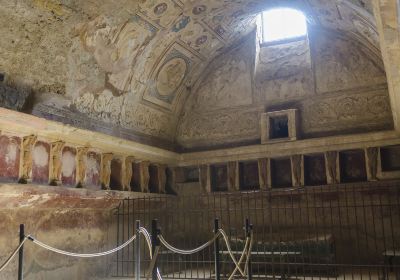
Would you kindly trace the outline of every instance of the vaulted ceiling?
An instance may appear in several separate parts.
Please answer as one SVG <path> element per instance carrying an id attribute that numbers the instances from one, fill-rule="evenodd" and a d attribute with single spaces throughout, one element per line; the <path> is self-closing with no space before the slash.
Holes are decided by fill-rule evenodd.
<path id="1" fill-rule="evenodd" d="M 143 0 L 139 1 L 125 0 L 0 0 L 0 31 L 2 35 L 0 42 L 0 71 L 5 72 L 10 87 L 32 89 L 34 98 L 29 110 L 34 114 L 127 138 L 151 141 L 148 136 L 162 142 L 174 142 L 178 120 L 190 92 L 212 61 L 238 43 L 256 27 L 256 15 L 266 9 L 279 6 L 288 6 L 300 9 L 307 15 L 309 25 L 342 32 L 379 54 L 379 40 L 370 0 L 201 0 Z"/>

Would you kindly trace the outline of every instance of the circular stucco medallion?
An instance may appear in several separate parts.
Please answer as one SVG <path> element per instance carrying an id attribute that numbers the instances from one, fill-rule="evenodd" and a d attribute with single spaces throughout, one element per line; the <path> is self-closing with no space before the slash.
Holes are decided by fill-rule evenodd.
<path id="1" fill-rule="evenodd" d="M 192 13 L 195 15 L 199 15 L 204 12 L 206 11 L 207 7 L 204 5 L 199 5 L 195 6 L 192 10 Z"/>
<path id="2" fill-rule="evenodd" d="M 156 84 L 157 90 L 160 95 L 165 96 L 171 95 L 174 91 L 178 89 L 185 77 L 186 72 L 187 68 L 187 65 L 184 59 L 180 58 L 173 58 L 166 62 L 160 69 L 157 76 L 156 80 Z"/>
<path id="3" fill-rule="evenodd" d="M 160 15 L 162 14 L 167 10 L 168 6 L 166 3 L 162 3 L 158 4 L 157 6 L 155 6 L 153 11 L 155 15 Z"/>

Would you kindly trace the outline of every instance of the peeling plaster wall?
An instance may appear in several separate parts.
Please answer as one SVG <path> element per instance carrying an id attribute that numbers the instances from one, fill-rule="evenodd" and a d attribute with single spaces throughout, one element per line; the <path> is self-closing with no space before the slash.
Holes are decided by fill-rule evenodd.
<path id="1" fill-rule="evenodd" d="M 0 216 L 1 222 L 0 227 L 0 242 L 2 246 L 3 257 L 7 255 L 18 246 L 18 231 L 20 223 L 24 223 L 26 233 L 31 234 L 40 240 L 55 247 L 74 252 L 95 252 L 108 249 L 115 245 L 109 241 L 108 232 L 111 218 L 110 211 L 99 210 L 53 209 L 34 209 L 30 208 L 36 203 L 32 202 L 28 204 L 18 206 L 19 209 L 0 209 Z M 80 259 L 52 253 L 37 246 L 27 241 L 24 252 L 24 279 L 40 280 L 51 279 L 67 280 L 72 279 L 107 279 L 110 268 L 110 258 Z M 17 279 L 17 257 L 6 270 L 1 273 L 0 280 Z"/>
<path id="2" fill-rule="evenodd" d="M 298 41 L 281 44 L 261 46 L 258 50 L 254 46 L 254 35 L 239 47 L 232 50 L 211 64 L 204 76 L 193 90 L 187 102 L 178 127 L 177 142 L 187 149 L 199 149 L 230 145 L 240 145 L 260 142 L 260 116 L 262 112 L 289 109 L 298 109 L 300 113 L 300 132 L 304 138 L 317 137 L 391 129 L 393 125 L 385 73 L 381 57 L 375 50 L 341 33 L 313 27 L 310 28 L 309 37 Z"/>
<path id="3" fill-rule="evenodd" d="M 116 247 L 116 218 L 114 210 L 124 198 L 134 198 L 151 197 L 151 194 L 127 193 L 129 192 L 96 191 L 49 186 L 43 186 L 30 184 L 22 185 L 0 183 L 0 240 L 1 252 L 0 259 L 1 263 L 19 244 L 19 224 L 25 224 L 25 234 L 29 234 L 49 245 L 66 251 L 82 253 L 92 253 L 106 251 Z M 24 279 L 31 280 L 46 280 L 53 279 L 68 280 L 72 279 L 81 280 L 110 279 L 112 275 L 113 262 L 115 255 L 92 258 L 78 258 L 65 256 L 47 251 L 27 240 L 24 247 Z M 18 256 L 10 264 L 0 275 L 1 280 L 17 279 Z"/>

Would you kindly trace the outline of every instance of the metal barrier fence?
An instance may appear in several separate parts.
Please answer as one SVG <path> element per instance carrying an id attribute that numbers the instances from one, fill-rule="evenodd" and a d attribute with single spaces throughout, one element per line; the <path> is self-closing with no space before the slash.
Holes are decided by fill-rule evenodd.
<path id="1" fill-rule="evenodd" d="M 214 218 L 220 219 L 220 225 L 228 234 L 236 258 L 245 246 L 245 233 L 243 226 L 245 218 L 249 218 L 253 225 L 254 242 L 252 247 L 251 258 L 253 279 L 400 279 L 400 182 L 375 182 L 377 183 L 348 184 L 287 190 L 279 190 L 248 192 L 203 194 L 187 196 L 128 199 L 123 201 L 116 211 L 116 237 L 118 245 L 132 235 L 136 220 L 140 220 L 144 227 L 150 228 L 152 219 L 158 219 L 163 235 L 168 241 L 180 248 L 194 248 L 213 238 Z M 201 252 L 188 256 L 176 254 L 164 249 L 159 252 L 157 264 L 164 279 L 215 279 L 214 257 L 213 246 Z M 116 254 L 113 267 L 113 275 L 119 277 L 133 277 L 135 272 L 134 247 L 130 245 Z M 234 267 L 222 242 L 220 246 L 221 265 L 220 269 L 221 279 L 228 278 Z M 148 267 L 150 263 L 148 253 L 142 251 L 141 267 Z"/>

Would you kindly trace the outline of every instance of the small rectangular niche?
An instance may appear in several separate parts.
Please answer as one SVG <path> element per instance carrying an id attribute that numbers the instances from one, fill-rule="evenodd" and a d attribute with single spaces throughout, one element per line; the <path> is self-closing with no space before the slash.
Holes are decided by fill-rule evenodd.
<path id="1" fill-rule="evenodd" d="M 392 146 L 380 147 L 380 154 L 381 166 L 382 172 L 385 172 L 400 171 L 400 145 L 396 145 Z"/>
<path id="2" fill-rule="evenodd" d="M 122 190 L 122 161 L 119 159 L 113 159 L 111 162 L 111 166 L 110 185 L 110 189 L 113 190 Z"/>
<path id="3" fill-rule="evenodd" d="M 324 154 L 315 154 L 313 155 L 305 155 L 304 158 L 305 185 L 309 186 L 326 185 L 327 183 L 326 170 Z"/>
<path id="4" fill-rule="evenodd" d="M 346 151 L 339 152 L 340 168 L 340 175 L 341 181 L 345 183 L 352 182 L 362 182 L 367 181 L 367 174 L 366 169 L 365 154 L 364 150 L 350 150 Z"/>
<path id="5" fill-rule="evenodd" d="M 292 141 L 297 140 L 298 136 L 298 132 L 297 123 L 298 123 L 297 116 L 297 109 L 290 109 L 286 110 L 278 111 L 263 113 L 261 119 L 261 141 L 263 144 L 271 142 L 282 141 Z"/>
<path id="6" fill-rule="evenodd" d="M 136 162 L 132 164 L 133 175 L 131 176 L 133 177 L 130 184 L 131 188 L 132 191 L 137 192 L 141 192 L 140 179 L 140 162 Z"/>
<path id="7" fill-rule="evenodd" d="M 213 192 L 219 192 L 228 191 L 227 170 L 227 165 L 223 164 L 215 164 L 217 165 L 212 165 L 210 166 L 211 172 L 211 187 Z"/>
<path id="8" fill-rule="evenodd" d="M 292 187 L 292 177 L 291 162 L 290 158 L 280 158 L 278 159 L 271 159 L 270 161 L 271 173 L 271 180 L 272 188 L 287 188 Z"/>
<path id="9" fill-rule="evenodd" d="M 195 182 L 199 182 L 199 169 L 196 165 L 195 167 L 184 167 L 183 170 L 184 182 L 186 183 Z"/>
<path id="10" fill-rule="evenodd" d="M 159 193 L 159 186 L 158 173 L 159 171 L 157 166 L 155 165 L 150 165 L 149 168 L 149 189 L 150 193 Z"/>
<path id="11" fill-rule="evenodd" d="M 256 190 L 260 189 L 259 178 L 258 162 L 256 161 L 248 161 L 244 162 L 240 162 L 239 165 L 239 178 L 240 190 L 246 191 L 251 190 Z"/>
<path id="12" fill-rule="evenodd" d="M 284 114 L 284 116 L 273 117 L 269 118 L 270 124 L 269 122 L 269 127 L 270 139 L 277 139 L 288 138 L 289 136 L 288 120 L 288 116 Z"/>

